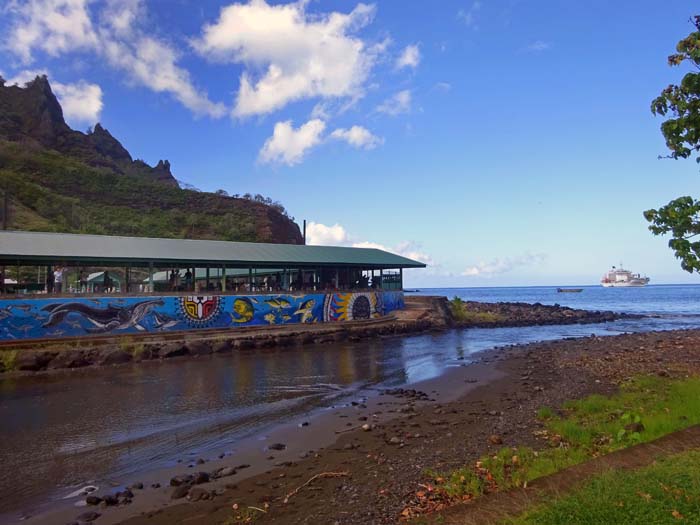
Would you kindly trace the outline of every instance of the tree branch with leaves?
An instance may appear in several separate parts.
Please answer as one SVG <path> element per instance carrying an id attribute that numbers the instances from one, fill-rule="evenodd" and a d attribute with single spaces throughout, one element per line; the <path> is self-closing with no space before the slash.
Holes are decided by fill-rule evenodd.
<path id="1" fill-rule="evenodd" d="M 696 162 L 700 163 L 700 71 L 700 16 L 694 16 L 691 21 L 696 29 L 676 45 L 676 53 L 668 57 L 669 66 L 690 65 L 694 70 L 685 74 L 679 85 L 669 85 L 651 104 L 652 114 L 669 118 L 661 124 L 661 130 L 671 153 L 665 158 L 684 159 L 696 155 Z M 681 267 L 688 272 L 700 272 L 700 240 L 696 240 L 700 232 L 700 202 L 689 196 L 683 196 L 672 201 L 662 207 L 645 211 L 643 216 L 650 223 L 649 230 L 656 235 L 672 234 L 669 246 L 681 262 Z"/>

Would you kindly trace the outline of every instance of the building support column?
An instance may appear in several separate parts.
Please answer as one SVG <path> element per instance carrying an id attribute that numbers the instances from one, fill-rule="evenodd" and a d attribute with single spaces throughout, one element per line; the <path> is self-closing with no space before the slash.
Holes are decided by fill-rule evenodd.
<path id="1" fill-rule="evenodd" d="M 206 291 L 208 292 L 210 289 L 210 268 L 208 264 L 206 267 L 205 281 L 206 283 Z"/>
<path id="2" fill-rule="evenodd" d="M 221 286 L 222 292 L 226 292 L 226 265 L 223 265 L 221 271 L 222 271 L 221 282 Z"/>
<path id="3" fill-rule="evenodd" d="M 253 271 L 252 267 L 249 267 L 249 278 L 248 276 L 249 291 L 253 292 Z"/>
<path id="4" fill-rule="evenodd" d="M 401 290 L 403 290 L 403 268 L 399 268 L 399 273 L 400 277 L 399 288 Z"/>
<path id="5" fill-rule="evenodd" d="M 383 275 L 383 269 L 380 269 L 380 288 L 382 289 L 384 288 Z"/>
<path id="6" fill-rule="evenodd" d="M 154 289 L 153 288 L 153 262 L 149 262 L 148 268 L 149 270 L 149 292 L 153 294 Z"/>

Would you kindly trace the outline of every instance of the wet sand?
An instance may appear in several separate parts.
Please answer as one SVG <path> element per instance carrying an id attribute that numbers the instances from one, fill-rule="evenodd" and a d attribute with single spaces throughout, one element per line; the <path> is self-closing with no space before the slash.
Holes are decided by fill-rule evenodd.
<path id="1" fill-rule="evenodd" d="M 99 509 L 101 515 L 98 524 L 120 523 L 132 516 L 168 507 L 173 503 L 172 495 L 174 488 L 168 483 L 172 477 L 203 472 L 212 472 L 225 467 L 235 467 L 238 473 L 206 483 L 206 490 L 213 491 L 267 473 L 271 468 L 280 467 L 287 468 L 307 458 L 318 459 L 328 447 L 335 444 L 345 436 L 353 435 L 358 431 L 368 434 L 374 432 L 393 419 L 404 403 L 402 395 L 381 394 L 359 399 L 345 405 L 327 409 L 310 417 L 297 417 L 295 421 L 278 426 L 271 431 L 245 440 L 238 445 L 233 453 L 198 464 L 196 457 L 170 468 L 159 469 L 146 475 L 124 480 L 122 484 L 111 487 L 102 487 L 93 494 L 99 495 L 120 490 L 139 482 L 145 486 L 143 490 L 132 490 L 135 496 L 130 504 Z M 439 377 L 412 384 L 409 390 L 425 392 L 428 399 L 417 401 L 418 406 L 449 402 L 467 394 L 482 385 L 503 377 L 504 373 L 496 369 L 495 363 L 476 363 L 451 369 Z M 89 506 L 74 506 L 84 501 L 85 497 L 75 497 L 58 508 L 27 518 L 23 523 L 39 525 L 70 522 L 83 512 L 94 509 Z M 367 433 L 359 429 L 365 423 L 377 427 Z M 284 450 L 273 450 L 268 447 L 284 443 Z M 152 488 L 152 484 L 160 484 L 159 488 Z"/>

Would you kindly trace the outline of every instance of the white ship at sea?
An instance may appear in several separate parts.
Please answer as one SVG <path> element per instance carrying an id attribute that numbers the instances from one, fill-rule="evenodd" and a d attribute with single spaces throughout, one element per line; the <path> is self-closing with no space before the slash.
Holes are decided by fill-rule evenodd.
<path id="1" fill-rule="evenodd" d="M 637 273 L 633 273 L 623 268 L 621 263 L 619 269 L 612 265 L 612 269 L 604 274 L 601 280 L 601 285 L 604 287 L 641 287 L 645 286 L 649 283 L 650 278 L 645 276 L 643 277 Z"/>

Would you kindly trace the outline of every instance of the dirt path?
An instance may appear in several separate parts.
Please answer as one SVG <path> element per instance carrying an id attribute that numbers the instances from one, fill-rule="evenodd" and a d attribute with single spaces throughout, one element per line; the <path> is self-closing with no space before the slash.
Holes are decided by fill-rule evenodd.
<path id="1" fill-rule="evenodd" d="M 494 493 L 478 499 L 471 503 L 457 505 L 437 515 L 431 516 L 429 521 L 455 525 L 482 525 L 495 524 L 509 516 L 517 516 L 533 506 L 571 491 L 593 477 L 610 470 L 630 470 L 644 467 L 661 458 L 686 451 L 700 449 L 700 426 L 695 426 L 664 436 L 654 441 L 637 445 L 602 456 L 535 480 L 526 488 L 515 489 L 499 493 Z"/>

